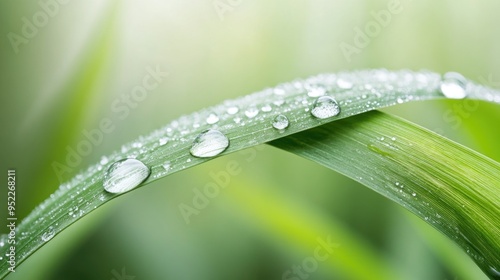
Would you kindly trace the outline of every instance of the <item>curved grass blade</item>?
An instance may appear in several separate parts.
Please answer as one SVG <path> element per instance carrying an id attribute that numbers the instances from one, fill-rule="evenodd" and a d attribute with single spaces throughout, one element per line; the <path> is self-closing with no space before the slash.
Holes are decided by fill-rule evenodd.
<path id="1" fill-rule="evenodd" d="M 372 112 L 326 125 L 271 142 L 272 145 L 316 162 L 355 180 L 398 203 L 415 214 L 459 244 L 489 277 L 497 277 L 500 266 L 500 164 L 465 147 L 401 119 L 378 112 Z"/>
<path id="2" fill-rule="evenodd" d="M 54 194 L 35 209 L 16 227 L 16 260 L 18 265 L 58 233 L 82 217 L 108 201 L 120 195 L 107 193 L 103 188 L 103 179 L 106 169 L 116 161 L 126 158 L 136 158 L 151 168 L 151 176 L 141 185 L 143 186 L 160 178 L 207 161 L 210 158 L 196 158 L 191 156 L 189 152 L 193 140 L 203 131 L 210 129 L 216 129 L 224 133 L 230 140 L 230 147 L 223 153 L 229 153 L 280 138 L 330 122 L 379 108 L 406 102 L 413 101 L 445 98 L 440 89 L 442 81 L 440 74 L 425 71 L 413 72 L 404 70 L 395 72 L 382 69 L 319 75 L 303 80 L 298 80 L 265 90 L 181 117 L 162 128 L 129 144 L 122 146 L 120 150 L 112 154 L 60 186 Z M 332 96 L 337 102 L 340 112 L 332 117 L 321 119 L 312 116 L 311 111 L 317 99 L 324 95 Z M 500 103 L 500 92 L 464 80 L 462 84 L 467 97 Z M 284 130 L 278 130 L 272 126 L 273 119 L 280 114 L 284 114 L 291 124 Z M 0 239 L 0 253 L 3 257 L 8 249 L 7 236 L 3 235 Z M 9 262 L 0 262 L 0 278 L 8 274 Z"/>

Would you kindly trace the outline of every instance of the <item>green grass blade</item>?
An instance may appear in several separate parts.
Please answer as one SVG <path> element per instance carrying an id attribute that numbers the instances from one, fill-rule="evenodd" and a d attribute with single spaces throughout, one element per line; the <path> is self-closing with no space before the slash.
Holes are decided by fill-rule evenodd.
<path id="1" fill-rule="evenodd" d="M 184 116 L 172 122 L 163 128 L 124 146 L 118 151 L 110 155 L 64 184 L 48 199 L 39 206 L 18 225 L 16 235 L 17 264 L 21 263 L 30 255 L 65 228 L 103 204 L 119 196 L 103 191 L 103 179 L 106 169 L 115 161 L 125 158 L 136 158 L 151 168 L 152 173 L 142 186 L 171 174 L 204 162 L 210 159 L 193 158 L 189 153 L 192 142 L 200 132 L 210 128 L 215 128 L 223 132 L 230 140 L 230 146 L 223 154 L 229 153 L 267 142 L 334 121 L 383 107 L 411 101 L 425 100 L 445 98 L 440 90 L 441 78 L 439 74 L 423 71 L 419 72 L 403 71 L 393 72 L 386 70 L 368 70 L 355 72 L 321 75 L 280 85 L 274 88 L 265 90 Z M 326 119 L 319 119 L 312 116 L 310 112 L 317 96 L 325 93 L 335 98 L 340 107 L 340 113 L 336 116 Z M 467 97 L 500 103 L 500 92 L 467 81 Z M 270 124 L 278 114 L 287 115 L 291 126 L 280 132 Z M 8 247 L 6 234 L 0 238 L 0 255 L 5 255 Z M 3 261 L 0 265 L 0 277 L 4 277 L 8 272 L 8 263 Z M 219 121 L 208 123 L 206 118 L 215 113 Z M 171 167 L 167 170 L 163 167 L 166 162 Z M 161 142 L 168 138 L 167 144 Z"/>
<path id="2" fill-rule="evenodd" d="M 378 112 L 372 112 L 326 125 L 271 142 L 275 146 L 311 160 L 346 175 L 398 203 L 432 225 L 460 245 L 490 277 L 498 277 L 498 269 L 500 265 L 500 229 L 499 225 L 500 209 L 500 164 L 465 147 L 401 119 Z"/>

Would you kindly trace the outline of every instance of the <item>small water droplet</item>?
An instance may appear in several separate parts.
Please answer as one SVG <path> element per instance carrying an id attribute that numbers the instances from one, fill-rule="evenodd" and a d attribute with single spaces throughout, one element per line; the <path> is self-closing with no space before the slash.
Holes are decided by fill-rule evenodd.
<path id="1" fill-rule="evenodd" d="M 233 119 L 234 122 L 238 124 L 239 123 L 241 122 L 241 118 L 237 117 Z"/>
<path id="2" fill-rule="evenodd" d="M 41 239 L 45 242 L 46 242 L 53 238 L 55 234 L 55 231 L 53 227 L 54 226 L 50 226 L 47 231 L 42 234 Z"/>
<path id="3" fill-rule="evenodd" d="M 132 147 L 136 148 L 140 148 L 144 145 L 140 142 L 133 142 L 132 145 Z"/>
<path id="4" fill-rule="evenodd" d="M 273 94 L 279 95 L 283 95 L 285 94 L 285 90 L 284 89 L 280 87 L 275 87 L 277 88 L 274 88 L 273 92 L 275 93 Z"/>
<path id="5" fill-rule="evenodd" d="M 397 103 L 400 104 L 404 102 L 405 101 L 401 98 L 397 98 Z"/>
<path id="6" fill-rule="evenodd" d="M 265 105 L 260 109 L 264 112 L 268 112 L 272 111 L 272 107 L 269 105 Z"/>
<path id="7" fill-rule="evenodd" d="M 170 161 L 165 162 L 162 166 L 164 169 L 164 170 L 168 172 L 170 170 L 171 166 L 171 165 Z"/>
<path id="8" fill-rule="evenodd" d="M 112 164 L 106 172 L 104 179 L 104 188 L 107 192 L 114 193 L 121 193 L 129 191 L 134 188 L 141 184 L 150 174 L 150 168 L 140 161 L 136 159 L 125 159 L 116 162 Z"/>
<path id="9" fill-rule="evenodd" d="M 353 87 L 353 83 L 344 79 L 340 78 L 337 81 L 337 86 L 342 89 L 351 89 Z"/>
<path id="10" fill-rule="evenodd" d="M 323 87 L 312 85 L 306 85 L 307 93 L 308 96 L 311 97 L 317 97 L 322 96 L 326 94 L 326 89 Z"/>
<path id="11" fill-rule="evenodd" d="M 214 113 L 210 113 L 206 120 L 207 123 L 210 124 L 214 124 L 218 122 L 219 120 L 219 119 L 218 115 Z"/>
<path id="12" fill-rule="evenodd" d="M 249 108 L 245 111 L 245 115 L 249 118 L 253 118 L 258 115 L 259 111 L 257 108 L 253 107 Z"/>
<path id="13" fill-rule="evenodd" d="M 316 100 L 311 109 L 311 114 L 315 117 L 320 119 L 324 119 L 338 115 L 340 112 L 340 108 L 337 102 L 332 97 L 328 96 L 321 96 Z"/>
<path id="14" fill-rule="evenodd" d="M 441 91 L 445 97 L 452 99 L 460 99 L 465 98 L 467 94 L 466 91 L 467 81 L 461 74 L 454 72 L 449 72 L 445 74 L 440 86 Z"/>
<path id="15" fill-rule="evenodd" d="M 169 138 L 167 137 L 163 137 L 159 139 L 159 145 L 161 146 L 165 145 L 169 142 Z"/>
<path id="16" fill-rule="evenodd" d="M 287 117 L 285 115 L 279 114 L 273 120 L 272 125 L 275 129 L 282 130 L 286 129 L 289 125 L 289 121 Z"/>
<path id="17" fill-rule="evenodd" d="M 102 156 L 104 157 L 101 157 L 100 162 L 101 165 L 104 165 L 108 163 L 108 158 L 106 156 Z"/>
<path id="18" fill-rule="evenodd" d="M 223 152 L 229 145 L 229 140 L 224 134 L 217 130 L 210 129 L 202 132 L 196 137 L 190 150 L 191 155 L 202 158 L 212 157 L 217 155 Z"/>
<path id="19" fill-rule="evenodd" d="M 228 108 L 227 109 L 227 113 L 231 115 L 233 115 L 237 113 L 238 113 L 239 109 L 237 106 L 232 106 Z"/>
<path id="20" fill-rule="evenodd" d="M 276 100 L 272 103 L 277 106 L 282 106 L 285 102 L 285 100 L 281 99 L 277 100 Z"/>
<path id="21" fill-rule="evenodd" d="M 416 193 L 412 193 L 412 195 L 414 198 L 417 194 Z"/>

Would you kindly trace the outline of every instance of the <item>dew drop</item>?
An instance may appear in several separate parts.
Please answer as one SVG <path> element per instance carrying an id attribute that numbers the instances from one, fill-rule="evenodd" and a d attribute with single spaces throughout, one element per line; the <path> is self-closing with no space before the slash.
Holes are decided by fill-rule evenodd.
<path id="1" fill-rule="evenodd" d="M 237 106 L 232 106 L 228 108 L 227 107 L 227 112 L 229 115 L 233 115 L 237 113 L 238 113 L 239 109 Z"/>
<path id="2" fill-rule="evenodd" d="M 284 89 L 280 87 L 275 87 L 277 88 L 274 88 L 273 92 L 275 93 L 273 94 L 279 95 L 283 95 L 285 94 L 285 90 Z"/>
<path id="3" fill-rule="evenodd" d="M 196 137 L 190 150 L 191 155 L 202 158 L 212 157 L 217 155 L 223 152 L 229 145 L 229 140 L 224 134 L 217 130 L 209 129 L 201 133 Z"/>
<path id="4" fill-rule="evenodd" d="M 169 138 L 167 137 L 163 137 L 159 139 L 159 145 L 161 146 L 165 145 L 169 142 Z"/>
<path id="5" fill-rule="evenodd" d="M 324 119 L 338 115 L 340 112 L 340 108 L 338 104 L 335 100 L 335 99 L 329 96 L 321 96 L 316 100 L 311 109 L 311 114 L 315 117 L 320 119 Z"/>
<path id="6" fill-rule="evenodd" d="M 467 94 L 466 91 L 467 81 L 461 74 L 454 72 L 449 72 L 444 75 L 443 80 L 440 85 L 441 92 L 448 98 L 453 99 L 460 99 L 465 98 Z"/>
<path id="7" fill-rule="evenodd" d="M 258 115 L 259 111 L 257 108 L 253 107 L 250 108 L 245 111 L 245 115 L 249 118 L 253 118 Z"/>
<path id="8" fill-rule="evenodd" d="M 412 193 L 412 195 L 414 198 L 417 194 L 416 193 Z"/>
<path id="9" fill-rule="evenodd" d="M 238 124 L 241 122 L 241 118 L 237 117 L 233 119 L 234 122 Z"/>
<path id="10" fill-rule="evenodd" d="M 55 231 L 53 227 L 54 226 L 50 226 L 47 231 L 42 234 L 41 239 L 45 242 L 46 242 L 53 238 L 55 234 Z"/>
<path id="11" fill-rule="evenodd" d="M 132 159 L 127 159 L 121 160 L 112 164 L 106 172 L 104 179 L 104 188 L 107 192 L 114 193 L 123 193 L 131 190 L 141 184 L 151 173 L 150 168 L 140 161 L 136 159 Z"/>
<path id="12" fill-rule="evenodd" d="M 289 125 L 289 121 L 287 117 L 285 115 L 279 114 L 273 120 L 272 125 L 275 129 L 282 130 L 286 129 Z"/>
<path id="13" fill-rule="evenodd" d="M 276 100 L 272 103 L 277 106 L 282 106 L 285 102 L 285 100 L 281 99 L 277 100 Z"/>
<path id="14" fill-rule="evenodd" d="M 265 105 L 260 109 L 264 112 L 268 112 L 272 111 L 272 107 L 269 105 Z"/>
<path id="15" fill-rule="evenodd" d="M 351 89 L 353 86 L 352 82 L 346 80 L 341 78 L 340 77 L 337 81 L 337 86 L 342 89 Z"/>
<path id="16" fill-rule="evenodd" d="M 210 113 L 206 120 L 207 123 L 210 124 L 214 124 L 218 122 L 219 120 L 219 119 L 218 115 L 214 113 Z"/>
<path id="17" fill-rule="evenodd" d="M 397 103 L 400 104 L 404 102 L 405 101 L 401 98 L 397 98 Z"/>
<path id="18" fill-rule="evenodd" d="M 101 165 L 104 165 L 108 163 L 108 158 L 106 156 L 102 156 L 104 157 L 101 157 L 100 162 Z"/>
<path id="19" fill-rule="evenodd" d="M 166 161 L 168 162 L 165 162 L 162 166 L 164 170 L 168 172 L 170 170 L 171 166 L 171 165 L 170 161 Z"/>
<path id="20" fill-rule="evenodd" d="M 319 86 L 315 86 L 310 85 L 306 86 L 307 91 L 307 95 L 310 97 L 317 97 L 322 96 L 326 94 L 326 92 L 325 88 Z"/>

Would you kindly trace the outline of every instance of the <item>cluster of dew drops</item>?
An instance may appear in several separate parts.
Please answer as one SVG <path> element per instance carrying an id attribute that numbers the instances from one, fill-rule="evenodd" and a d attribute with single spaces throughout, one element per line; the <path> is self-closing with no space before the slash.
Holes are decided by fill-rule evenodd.
<path id="1" fill-rule="evenodd" d="M 151 169 L 145 164 L 139 160 L 134 158 L 128 158 L 119 160 L 110 165 L 105 174 L 103 184 L 106 191 L 110 193 L 123 193 L 132 190 L 146 180 L 151 175 Z M 327 94 L 327 88 L 319 83 L 309 83 L 307 82 L 300 85 L 304 90 L 307 96 L 316 98 L 310 107 L 305 110 L 316 119 L 328 119 L 339 115 L 341 111 L 341 107 L 334 97 Z M 209 158 L 217 156 L 226 150 L 229 146 L 230 140 L 224 133 L 217 129 L 209 129 L 200 133 L 193 139 L 190 153 L 193 157 L 204 158 Z M 454 72 L 450 72 L 445 74 L 440 83 L 440 89 L 445 98 L 456 99 L 466 98 L 466 94 L 467 80 L 460 74 Z M 272 117 L 270 124 L 276 131 L 283 132 L 290 126 L 290 119 L 284 114 L 280 113 Z M 251 106 L 244 111 L 244 115 L 250 119 L 256 117 L 260 111 L 265 112 L 273 111 L 271 105 L 265 105 L 260 110 L 255 106 Z M 338 78 L 335 80 L 337 88 L 346 90 L 350 89 L 355 85 L 350 79 Z M 217 114 L 212 112 L 205 119 L 206 123 L 211 125 L 219 122 L 220 118 Z M 282 85 L 272 89 L 275 95 L 286 95 L 286 87 Z M 228 115 L 235 115 L 240 109 L 236 106 L 228 106 L 226 110 Z M 169 137 L 163 137 L 159 139 L 159 145 L 162 146 L 168 143 Z M 171 167 L 171 163 L 167 161 L 162 167 L 168 171 Z M 283 104 L 284 100 L 278 100 L 273 103 L 278 106 Z M 241 118 L 237 117 L 233 119 L 235 123 L 241 123 Z M 315 79 L 320 80 L 323 76 L 319 76 Z"/>
<path id="2" fill-rule="evenodd" d="M 344 74 L 334 75 L 326 74 L 312 77 L 304 81 L 295 81 L 266 90 L 261 94 L 269 94 L 269 90 L 276 97 L 271 104 L 278 108 L 286 103 L 284 98 L 279 98 L 286 95 L 295 94 L 300 105 L 305 107 L 305 113 L 318 120 L 327 119 L 338 116 L 341 112 L 341 106 L 349 104 L 338 102 L 330 93 L 334 87 L 339 92 L 348 91 L 356 86 L 355 80 L 364 81 L 360 88 L 370 89 L 366 76 L 376 77 L 381 81 L 393 82 L 398 79 L 393 78 L 386 80 L 386 76 L 395 74 L 386 70 L 376 70 L 371 72 L 363 78 L 363 73 L 356 75 Z M 103 186 L 105 191 L 110 194 L 118 194 L 130 191 L 145 181 L 151 175 L 151 168 L 133 156 L 128 158 L 110 161 L 111 163 L 104 174 Z M 212 158 L 222 153 L 230 146 L 230 139 L 223 133 L 223 129 L 212 128 L 199 133 L 192 141 L 190 152 L 191 156 L 199 158 Z M 467 80 L 458 73 L 451 72 L 444 75 L 442 79 L 438 78 L 441 93 L 447 98 L 458 99 L 466 97 Z M 240 112 L 240 107 L 233 104 L 224 104 L 225 115 L 232 117 L 235 124 L 244 125 L 243 117 L 249 120 L 255 120 L 259 114 L 268 116 L 273 110 L 272 105 L 264 105 L 259 108 L 255 105 L 249 105 L 244 111 Z M 276 113 L 269 118 L 269 125 L 279 133 L 283 133 L 292 124 L 287 114 L 291 108 Z M 204 121 L 210 125 L 215 125 L 220 122 L 221 117 L 213 112 L 205 116 Z M 43 242 L 51 239 L 54 234 L 53 228 L 49 228 L 48 232 L 42 236 Z M 170 138 L 163 136 L 158 138 L 159 147 L 169 143 Z M 166 172 L 172 168 L 172 162 L 165 162 L 162 167 Z M 100 161 L 99 170 L 108 163 L 109 159 L 105 157 Z M 416 72 L 417 79 L 425 80 L 425 74 Z M 104 201 L 106 197 L 102 193 L 98 200 Z M 313 102 L 307 102 L 304 97 L 313 98 Z M 78 213 L 72 210 L 71 213 L 74 218 Z M 429 73 L 428 80 L 433 80 L 433 76 Z M 407 77 L 409 73 L 402 73 L 403 77 Z M 256 96 L 249 96 L 245 98 L 251 99 Z M 69 183 L 67 188 L 74 183 Z M 398 99 L 397 103 L 401 103 Z"/>

